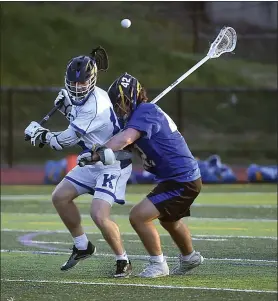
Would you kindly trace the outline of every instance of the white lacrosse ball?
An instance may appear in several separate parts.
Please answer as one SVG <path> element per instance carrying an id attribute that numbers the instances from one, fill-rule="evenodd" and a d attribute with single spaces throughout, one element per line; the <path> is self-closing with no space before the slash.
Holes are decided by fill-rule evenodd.
<path id="1" fill-rule="evenodd" d="M 121 26 L 124 28 L 129 28 L 131 25 L 131 21 L 128 19 L 123 19 L 121 22 Z"/>

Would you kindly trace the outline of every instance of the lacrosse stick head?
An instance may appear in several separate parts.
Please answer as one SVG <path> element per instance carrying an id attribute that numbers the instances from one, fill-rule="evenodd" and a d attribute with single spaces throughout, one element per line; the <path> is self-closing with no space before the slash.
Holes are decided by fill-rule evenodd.
<path id="1" fill-rule="evenodd" d="M 108 56 L 106 51 L 103 47 L 99 46 L 98 47 L 92 50 L 90 54 L 91 57 L 95 60 L 97 65 L 98 71 L 107 71 L 109 67 L 109 63 Z"/>
<path id="2" fill-rule="evenodd" d="M 223 27 L 213 43 L 211 45 L 207 55 L 211 58 L 216 58 L 218 57 L 224 53 L 231 52 L 235 49 L 237 41 L 237 35 L 235 30 L 231 27 Z"/>

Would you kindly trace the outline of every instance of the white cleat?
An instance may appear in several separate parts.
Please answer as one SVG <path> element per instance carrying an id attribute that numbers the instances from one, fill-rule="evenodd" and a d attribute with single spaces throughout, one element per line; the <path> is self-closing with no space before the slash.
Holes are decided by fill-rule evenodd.
<path id="1" fill-rule="evenodd" d="M 167 263 L 165 259 L 164 260 L 163 262 L 157 262 L 149 261 L 149 263 L 147 267 L 138 275 L 139 277 L 148 278 L 153 278 L 167 276 L 169 275 L 169 268 Z"/>
<path id="2" fill-rule="evenodd" d="M 179 264 L 174 267 L 171 271 L 171 275 L 183 275 L 194 268 L 202 264 L 204 260 L 203 256 L 201 256 L 199 252 L 195 252 L 189 260 L 184 260 L 182 259 L 182 255 L 180 255 L 179 262 Z"/>

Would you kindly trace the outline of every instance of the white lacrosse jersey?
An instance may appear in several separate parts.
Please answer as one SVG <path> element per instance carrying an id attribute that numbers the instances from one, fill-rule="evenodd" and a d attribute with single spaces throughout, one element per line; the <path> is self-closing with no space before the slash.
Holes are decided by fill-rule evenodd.
<path id="1" fill-rule="evenodd" d="M 107 92 L 102 89 L 96 86 L 94 90 L 84 105 L 79 106 L 73 105 L 71 110 L 70 123 L 69 127 L 82 135 L 81 142 L 77 143 L 82 147 L 91 149 L 94 144 L 98 143 L 102 145 L 110 139 L 114 135 L 119 132 L 120 128 L 118 121 L 114 112 L 113 107 Z"/>

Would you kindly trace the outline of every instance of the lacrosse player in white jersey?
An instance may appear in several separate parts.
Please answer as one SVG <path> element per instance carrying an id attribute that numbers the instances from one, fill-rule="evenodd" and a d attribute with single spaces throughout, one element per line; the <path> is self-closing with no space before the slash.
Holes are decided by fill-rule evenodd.
<path id="1" fill-rule="evenodd" d="M 72 254 L 60 269 L 64 271 L 71 269 L 80 261 L 93 255 L 96 250 L 95 246 L 89 241 L 81 225 L 81 215 L 73 200 L 80 195 L 88 193 L 93 195 L 90 214 L 92 218 L 116 256 L 116 271 L 113 277 L 126 277 L 131 273 L 132 268 L 123 245 L 118 225 L 110 219 L 111 206 L 115 202 L 124 204 L 126 185 L 132 170 L 131 159 L 117 161 L 112 150 L 100 147 L 96 149 L 104 160 L 93 165 L 83 167 L 75 166 L 57 186 L 52 194 L 52 201 L 60 217 L 72 236 L 74 242 Z M 95 145 L 102 145 L 120 130 L 119 125 L 107 92 L 96 86 L 97 74 L 98 70 L 104 70 L 108 68 L 107 54 L 103 48 L 98 48 L 93 51 L 91 56 L 79 56 L 70 60 L 67 66 L 65 77 L 65 88 L 60 91 L 55 101 L 55 105 L 62 104 L 58 110 L 70 121 L 68 128 L 61 132 L 53 132 L 41 126 L 33 120 L 26 129 L 25 134 L 31 136 L 31 143 L 34 147 L 37 143 L 49 145 L 52 149 L 59 150 L 79 144 L 83 149 L 90 149 Z M 111 166 L 111 161 L 115 162 Z"/>

